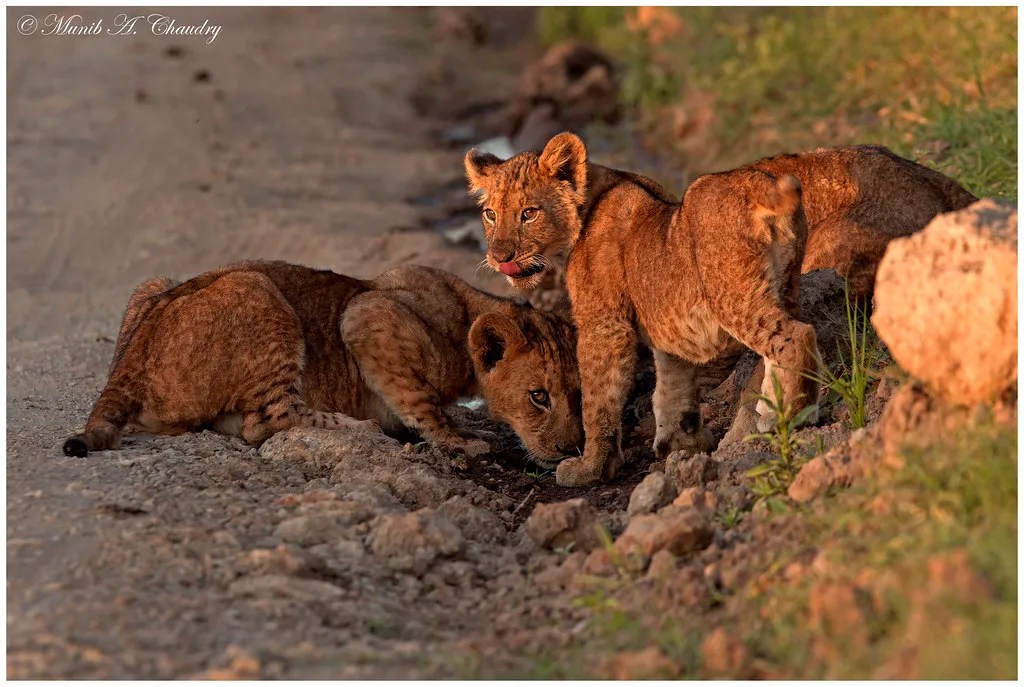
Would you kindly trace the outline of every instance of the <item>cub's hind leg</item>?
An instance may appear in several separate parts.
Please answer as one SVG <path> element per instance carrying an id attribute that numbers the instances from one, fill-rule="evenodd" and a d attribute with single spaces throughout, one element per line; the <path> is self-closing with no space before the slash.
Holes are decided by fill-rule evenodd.
<path id="1" fill-rule="evenodd" d="M 108 382 L 92 411 L 82 432 L 67 439 L 63 446 L 64 455 L 84 458 L 90 451 L 112 450 L 120 447 L 123 430 L 141 406 L 129 376 L 116 374 L 140 325 L 159 301 L 158 296 L 180 283 L 168 278 L 156 278 L 147 281 L 136 288 L 126 307 L 108 374 Z"/>
<path id="2" fill-rule="evenodd" d="M 676 450 L 687 450 L 693 453 L 699 453 L 713 448 L 713 438 L 701 422 L 698 385 L 699 366 L 672 354 L 655 349 L 653 353 L 656 371 L 656 385 L 652 401 L 656 424 L 656 434 L 654 444 L 655 457 L 660 460 Z"/>
<path id="3" fill-rule="evenodd" d="M 744 349 L 742 345 L 733 341 L 726 350 L 713 359 L 701 365 L 694 364 L 682 358 L 660 351 L 654 351 L 656 371 L 656 385 L 653 402 L 657 430 L 654 445 L 655 454 L 660 460 L 675 451 L 686 450 L 694 454 L 714 450 L 716 443 L 714 437 L 704 424 L 700 412 L 702 394 L 718 387 L 732 373 Z"/>
<path id="4" fill-rule="evenodd" d="M 147 281 L 137 287 L 129 301 L 123 317 L 110 367 L 111 376 L 121 360 L 141 322 L 158 302 L 157 297 L 181 283 L 166 277 L 159 277 Z"/>
<path id="5" fill-rule="evenodd" d="M 319 411 L 312 408 L 299 396 L 294 385 L 290 384 L 277 395 L 266 401 L 255 410 L 242 414 L 241 419 L 240 435 L 249 442 L 258 446 L 275 433 L 294 427 L 311 427 L 335 430 L 342 429 L 367 428 L 378 431 L 380 427 L 378 423 L 372 420 L 358 420 L 343 413 Z M 277 388 L 282 390 L 283 384 Z"/>
<path id="6" fill-rule="evenodd" d="M 422 319 L 406 305 L 380 292 L 368 292 L 360 295 L 351 301 L 346 310 L 341 326 L 342 335 L 346 348 L 356 362 L 360 375 L 369 388 L 379 396 L 404 425 L 419 432 L 430 443 L 451 451 L 464 452 L 473 456 L 488 453 L 492 449 L 486 440 L 462 437 L 443 410 L 444 404 L 457 398 L 471 370 L 468 361 L 442 353 L 445 342 L 439 340 Z"/>

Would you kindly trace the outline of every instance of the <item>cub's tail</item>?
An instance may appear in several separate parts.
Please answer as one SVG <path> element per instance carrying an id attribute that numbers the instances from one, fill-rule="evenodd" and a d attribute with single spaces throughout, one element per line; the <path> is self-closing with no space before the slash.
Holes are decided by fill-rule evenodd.
<path id="1" fill-rule="evenodd" d="M 178 281 L 168 278 L 155 278 L 138 286 L 129 301 L 124 314 L 109 372 L 108 383 L 94 407 L 83 432 L 67 439 L 62 447 L 66 456 L 84 457 L 91 451 L 115 449 L 120 446 L 122 430 L 141 408 L 123 388 L 124 375 L 119 374 L 124 358 L 132 348 L 137 333 L 156 307 L 165 300 L 164 296 L 172 289 L 180 285 Z"/>
<path id="2" fill-rule="evenodd" d="M 809 232 L 802 201 L 802 189 L 800 181 L 794 176 L 786 175 L 776 178 L 767 175 L 768 187 L 762 193 L 754 218 L 754 231 L 764 243 L 767 249 L 768 265 L 772 287 L 785 310 L 795 316 L 799 310 L 800 267 L 803 261 Z"/>
<path id="3" fill-rule="evenodd" d="M 774 186 L 767 192 L 763 208 L 766 212 L 760 214 L 770 241 L 785 243 L 806 236 L 807 230 L 802 201 L 802 187 L 800 182 L 794 175 L 784 175 L 775 180 Z"/>

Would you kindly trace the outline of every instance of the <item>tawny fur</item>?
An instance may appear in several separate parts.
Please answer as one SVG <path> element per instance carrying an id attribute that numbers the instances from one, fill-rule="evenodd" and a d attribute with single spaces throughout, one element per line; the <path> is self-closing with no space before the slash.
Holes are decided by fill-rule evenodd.
<path id="1" fill-rule="evenodd" d="M 688 190 L 682 206 L 652 179 L 588 163 L 583 142 L 570 133 L 554 137 L 541 153 L 525 152 L 507 161 L 470 151 L 464 159 L 470 192 L 479 195 L 489 247 L 487 262 L 494 269 L 511 260 L 523 269 L 507 278 L 516 287 L 529 289 L 541 282 L 554 258 L 570 255 L 565 279 L 580 330 L 579 355 L 584 392 L 585 457 L 559 466 L 559 483 L 585 483 L 614 473 L 620 459 L 618 416 L 635 362 L 633 343 L 638 338 L 655 349 L 657 384 L 654 401 L 657 429 L 655 448 L 660 457 L 677 449 L 709 450 L 714 442 L 699 418 L 699 391 L 714 388 L 729 375 L 745 344 L 765 356 L 766 365 L 780 375 L 792 413 L 814 400 L 815 388 L 796 374 L 813 366 L 814 336 L 810 327 L 797 321 L 799 274 L 827 266 L 848 277 L 853 295 L 867 297 L 873 289 L 874 273 L 890 239 L 922 229 L 936 214 L 961 208 L 976 200 L 955 181 L 876 146 L 837 148 L 765 159 L 733 171 L 699 177 Z M 524 209 L 535 208 L 529 222 L 524 221 Z"/>
<path id="2" fill-rule="evenodd" d="M 493 416 L 510 424 L 535 460 L 552 462 L 574 450 L 581 438 L 578 380 L 571 323 L 515 299 L 501 299 L 479 291 L 449 273 L 426 267 L 399 267 L 369 281 L 285 263 L 252 261 L 226 266 L 180 284 L 163 278 L 141 284 L 129 302 L 118 338 L 108 381 L 83 431 L 66 441 L 64 451 L 71 456 L 118 447 L 125 426 L 169 435 L 208 428 L 239 435 L 256 445 L 277 432 L 294 426 L 341 427 L 364 421 L 378 422 L 385 430 L 414 429 L 435 445 L 476 454 L 488 450 L 487 442 L 453 426 L 442 409 L 460 398 L 482 393 Z"/>

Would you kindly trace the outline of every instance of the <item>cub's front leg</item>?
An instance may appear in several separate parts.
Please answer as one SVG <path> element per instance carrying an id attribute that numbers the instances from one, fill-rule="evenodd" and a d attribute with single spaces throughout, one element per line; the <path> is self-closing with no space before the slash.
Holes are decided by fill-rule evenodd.
<path id="1" fill-rule="evenodd" d="M 585 448 L 582 456 L 563 460 L 556 469 L 556 482 L 561 486 L 579 486 L 614 477 L 623 462 L 621 447 L 621 415 L 634 379 L 636 363 L 636 334 L 630 322 L 581 321 L 577 312 L 578 332 L 577 354 L 581 383 Z"/>
<path id="2" fill-rule="evenodd" d="M 451 377 L 460 374 L 450 359 L 451 354 L 442 352 L 423 320 L 406 305 L 382 293 L 370 292 L 356 296 L 348 306 L 341 324 L 342 337 L 348 351 L 353 357 L 364 381 L 406 426 L 419 432 L 423 438 L 439 448 L 475 456 L 490 452 L 491 445 L 482 438 L 465 437 L 453 428 L 443 409 L 445 388 L 451 386 Z"/>

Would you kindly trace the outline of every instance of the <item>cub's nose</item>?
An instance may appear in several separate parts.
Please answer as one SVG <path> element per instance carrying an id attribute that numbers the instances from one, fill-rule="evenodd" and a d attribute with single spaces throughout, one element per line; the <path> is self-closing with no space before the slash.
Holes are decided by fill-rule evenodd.
<path id="1" fill-rule="evenodd" d="M 509 250 L 495 249 L 490 252 L 493 259 L 500 264 L 511 262 L 514 256 L 514 250 L 508 249 Z"/>

